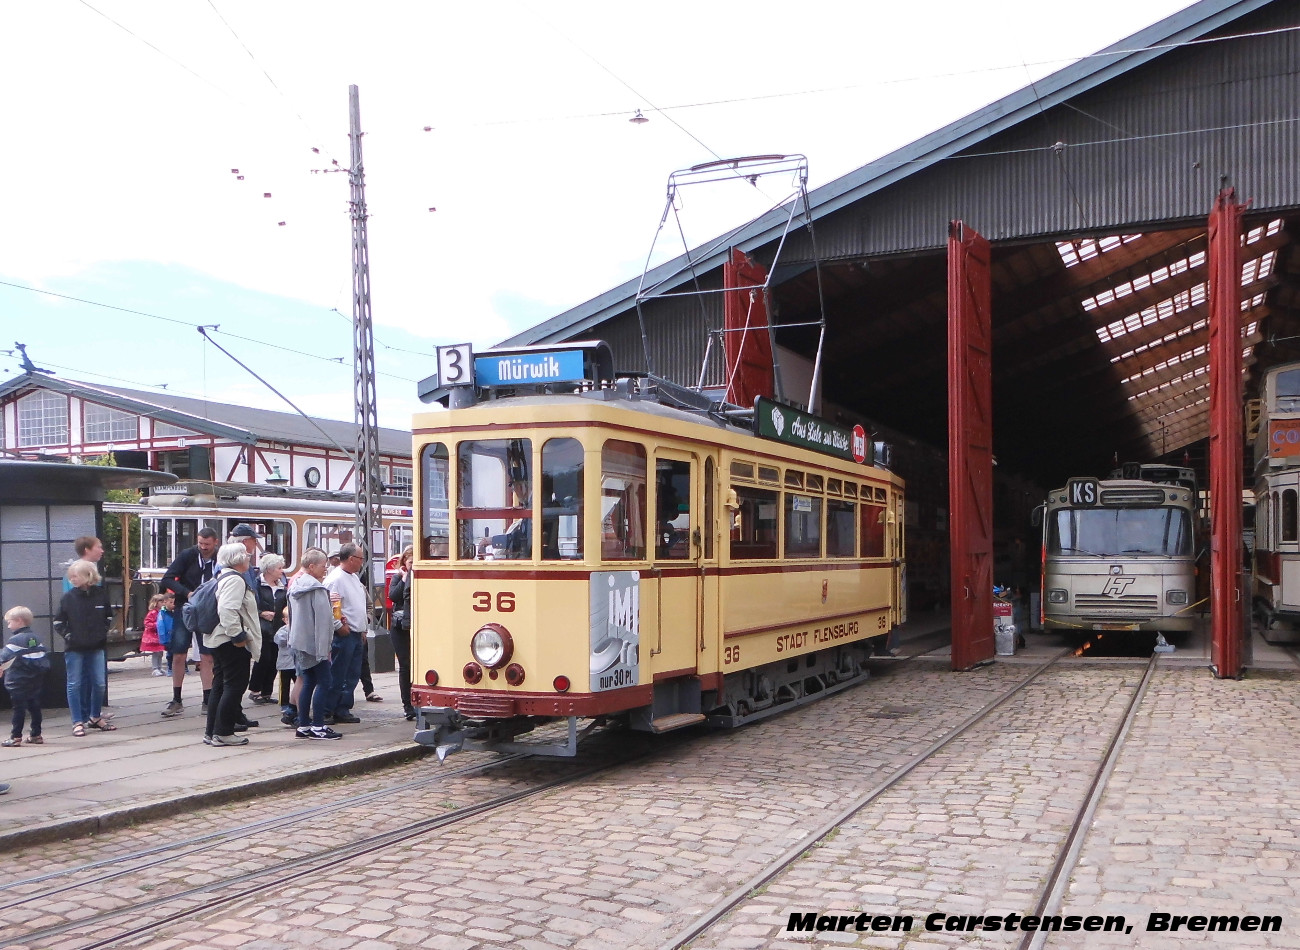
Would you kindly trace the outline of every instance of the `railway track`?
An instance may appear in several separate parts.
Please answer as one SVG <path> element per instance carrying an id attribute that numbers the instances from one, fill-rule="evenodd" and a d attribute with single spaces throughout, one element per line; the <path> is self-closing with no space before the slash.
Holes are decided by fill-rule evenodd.
<path id="1" fill-rule="evenodd" d="M 661 945 L 662 950 L 679 950 L 702 938 L 731 913 L 809 855 L 811 848 L 835 835 L 843 825 L 913 773 L 1029 687 L 1060 660 L 1074 652 L 1068 648 L 1049 658 L 1017 683 L 993 699 L 853 801 L 719 901 Z M 1039 891 L 1032 913 L 1039 916 L 1057 911 L 1090 824 L 1159 658 L 1152 654 L 1141 680 L 1135 687 L 1091 779 L 1087 792 L 1076 810 L 1056 858 Z M 1025 932 L 1017 950 L 1040 950 L 1048 934 Z"/>
<path id="2" fill-rule="evenodd" d="M 302 809 L 286 815 L 139 850 L 130 854 L 91 862 L 11 882 L 0 888 L 11 893 L 26 886 L 65 879 L 56 885 L 20 895 L 0 905 L 0 913 L 80 893 L 100 893 L 105 882 L 149 870 L 163 877 L 171 866 L 187 876 L 193 872 L 184 860 L 232 842 L 259 840 L 269 834 L 282 835 L 298 827 L 397 796 L 406 800 L 455 780 L 523 764 L 560 775 L 476 801 L 435 816 L 400 823 L 397 827 L 290 858 L 274 853 L 258 868 L 213 879 L 162 895 L 130 900 L 88 916 L 49 926 L 27 929 L 11 920 L 4 923 L 6 950 L 44 950 L 55 943 L 69 950 L 97 950 L 145 938 L 171 925 L 256 896 L 269 887 L 278 887 L 307 878 L 424 835 L 482 817 L 508 806 L 669 751 L 681 742 L 660 742 L 648 747 L 636 745 L 604 761 L 538 760 L 526 755 L 509 756 L 445 772 L 431 778 L 405 782 L 321 806 Z M 67 936 L 85 934 L 88 942 L 75 944 Z M 120 918 L 129 917 L 142 922 L 122 927 Z M 252 849 L 246 847 L 240 854 L 246 858 Z"/>

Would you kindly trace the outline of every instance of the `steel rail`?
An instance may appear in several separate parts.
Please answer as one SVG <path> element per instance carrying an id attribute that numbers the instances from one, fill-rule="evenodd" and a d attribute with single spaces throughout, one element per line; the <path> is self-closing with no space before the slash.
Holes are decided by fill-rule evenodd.
<path id="1" fill-rule="evenodd" d="M 1046 880 L 1032 914 L 1040 918 L 1059 908 L 1070 876 L 1076 864 L 1090 825 L 1124 746 L 1128 734 L 1157 665 L 1159 654 L 1152 654 L 1142 678 L 1130 699 L 1124 715 L 1113 732 L 1104 757 L 1095 772 L 1084 800 L 1077 811 L 1064 844 Z M 1046 941 L 1049 931 L 1025 931 L 1018 945 L 1018 950 L 1038 950 Z"/>
<path id="2" fill-rule="evenodd" d="M 256 882 L 273 875 L 277 887 L 337 866 L 342 862 L 378 852 L 397 844 L 583 779 L 670 751 L 681 743 L 674 743 L 609 762 L 592 766 L 560 778 L 502 795 L 431 818 L 420 819 L 402 827 L 296 858 L 279 861 L 273 865 L 189 888 L 172 894 L 124 905 L 92 916 L 24 933 L 6 932 L 6 945 L 49 946 L 48 939 L 77 930 L 101 930 L 107 921 L 215 892 L 220 893 L 198 905 L 168 913 L 159 918 L 80 946 L 76 950 L 99 950 L 153 933 L 165 926 L 250 897 L 263 894 L 268 884 Z"/>
<path id="3" fill-rule="evenodd" d="M 440 773 L 436 777 L 413 780 L 290 813 L 135 851 L 124 855 L 97 860 L 0 885 L 0 892 L 110 866 L 114 868 L 113 872 L 94 878 L 94 883 L 98 884 L 207 850 L 212 844 L 233 841 L 290 826 L 321 816 L 359 806 L 396 794 L 416 791 L 438 785 L 447 780 L 490 770 L 528 756 L 522 753 L 515 753 L 501 758 Z M 35 892 L 0 905 L 2 911 L 84 886 L 84 882 L 73 882 Z M 122 862 L 137 862 L 121 868 Z M 150 860 L 160 855 L 170 855 Z"/>
<path id="4" fill-rule="evenodd" d="M 910 760 L 881 783 L 858 797 L 842 810 L 788 849 L 739 887 L 732 891 L 705 914 L 678 932 L 662 945 L 663 950 L 679 950 L 695 940 L 748 897 L 800 858 L 814 845 L 825 838 L 851 817 L 905 778 L 913 771 L 1027 687 L 1043 673 L 1072 651 L 1067 648 L 1054 655 L 1014 686 L 986 704 Z"/>

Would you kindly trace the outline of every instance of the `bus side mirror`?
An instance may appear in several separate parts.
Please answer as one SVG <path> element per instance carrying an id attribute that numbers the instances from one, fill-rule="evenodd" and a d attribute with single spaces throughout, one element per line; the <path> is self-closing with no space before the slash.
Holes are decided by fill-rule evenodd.
<path id="1" fill-rule="evenodd" d="M 1045 505 L 1039 505 L 1034 508 L 1031 514 L 1031 522 L 1032 526 L 1038 528 L 1042 526 L 1044 517 Z"/>

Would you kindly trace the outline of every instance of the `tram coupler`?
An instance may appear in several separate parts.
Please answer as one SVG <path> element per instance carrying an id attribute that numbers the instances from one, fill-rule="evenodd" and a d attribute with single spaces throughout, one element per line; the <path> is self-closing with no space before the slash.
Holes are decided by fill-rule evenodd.
<path id="1" fill-rule="evenodd" d="M 460 726 L 461 718 L 455 709 L 443 707 L 423 707 L 417 710 L 417 720 L 422 727 L 416 731 L 413 738 L 417 743 L 433 747 L 440 763 L 444 762 L 451 753 L 462 750 L 467 736 L 465 730 Z"/>

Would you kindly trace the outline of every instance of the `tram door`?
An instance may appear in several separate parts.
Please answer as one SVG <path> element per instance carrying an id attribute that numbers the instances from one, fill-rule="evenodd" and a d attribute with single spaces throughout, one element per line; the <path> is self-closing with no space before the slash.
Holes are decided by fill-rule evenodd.
<path id="1" fill-rule="evenodd" d="M 700 483 L 698 458 L 693 454 L 659 450 L 655 460 L 655 490 L 652 503 L 655 514 L 654 566 L 651 572 L 654 595 L 642 608 L 643 619 L 653 619 L 655 628 L 649 637 L 642 636 L 642 651 L 649 647 L 652 673 L 684 675 L 697 669 L 697 658 L 703 623 L 703 590 L 700 568 L 704 554 L 703 495 Z"/>

